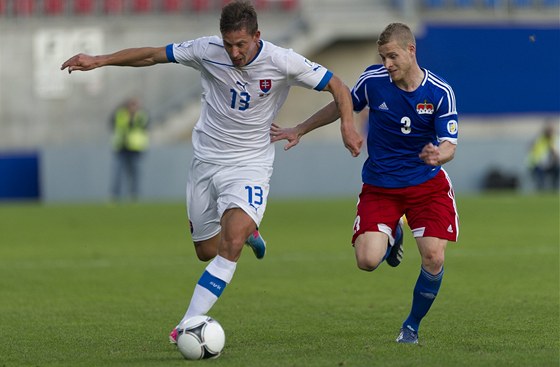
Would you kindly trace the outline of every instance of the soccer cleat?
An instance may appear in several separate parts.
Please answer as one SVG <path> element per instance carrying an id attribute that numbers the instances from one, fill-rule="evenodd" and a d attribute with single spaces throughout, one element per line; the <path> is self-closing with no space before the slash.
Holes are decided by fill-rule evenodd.
<path id="1" fill-rule="evenodd" d="M 247 239 L 245 243 L 247 245 L 252 248 L 253 251 L 257 259 L 261 259 L 265 256 L 266 250 L 266 243 L 260 234 L 258 230 L 255 230 Z"/>
<path id="2" fill-rule="evenodd" d="M 399 265 L 403 258 L 403 240 L 404 236 L 403 229 L 403 221 L 404 220 L 400 219 L 396 229 L 395 241 L 389 254 L 386 259 L 386 261 L 391 267 L 395 267 Z"/>
<path id="3" fill-rule="evenodd" d="M 177 344 L 178 334 L 178 329 L 176 328 L 174 328 L 169 335 L 169 340 L 171 344 Z"/>
<path id="4" fill-rule="evenodd" d="M 400 333 L 397 338 L 396 341 L 397 343 L 410 344 L 418 344 L 418 333 L 415 331 L 409 326 L 401 328 Z"/>

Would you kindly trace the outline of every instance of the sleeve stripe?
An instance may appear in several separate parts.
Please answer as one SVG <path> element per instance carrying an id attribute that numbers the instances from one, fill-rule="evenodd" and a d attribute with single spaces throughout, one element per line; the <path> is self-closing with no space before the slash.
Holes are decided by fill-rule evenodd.
<path id="1" fill-rule="evenodd" d="M 177 63 L 177 62 L 174 56 L 173 51 L 173 44 L 170 44 L 166 46 L 166 55 L 168 59 L 168 61 L 175 63 Z"/>
<path id="2" fill-rule="evenodd" d="M 320 82 L 314 89 L 318 91 L 322 91 L 326 86 L 330 80 L 332 78 L 333 74 L 330 70 L 327 70 L 327 71 Z"/>
<path id="3" fill-rule="evenodd" d="M 450 86 L 446 83 L 436 78 L 431 72 L 428 78 L 428 79 L 431 83 L 437 87 L 438 87 L 444 91 L 447 97 L 448 103 L 449 108 L 448 113 L 453 114 L 453 113 L 457 113 L 456 110 L 456 102 L 454 93 Z"/>
<path id="4" fill-rule="evenodd" d="M 388 75 L 387 70 L 382 67 L 375 70 L 370 70 L 365 72 L 361 74 L 353 89 L 359 89 L 360 87 L 367 79 L 372 78 L 387 77 Z"/>

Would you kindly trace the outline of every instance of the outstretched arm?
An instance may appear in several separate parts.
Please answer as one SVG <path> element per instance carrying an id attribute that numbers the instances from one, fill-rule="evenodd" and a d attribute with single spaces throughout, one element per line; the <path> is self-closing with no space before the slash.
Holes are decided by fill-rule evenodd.
<path id="1" fill-rule="evenodd" d="M 330 92 L 333 96 L 334 101 L 330 103 L 314 114 L 302 123 L 292 128 L 281 129 L 278 125 L 273 124 L 271 130 L 271 142 L 279 141 L 284 139 L 289 141 L 284 148 L 287 150 L 298 144 L 301 137 L 311 131 L 329 124 L 341 118 L 341 133 L 345 146 L 351 153 L 355 157 L 359 155 L 363 141 L 362 137 L 355 129 L 353 118 L 353 106 L 351 97 L 347 86 L 337 77 L 333 75 L 325 89 Z"/>
<path id="2" fill-rule="evenodd" d="M 81 53 L 72 57 L 62 64 L 61 70 L 68 69 L 69 74 L 73 71 L 86 71 L 105 66 L 129 66 L 136 67 L 149 66 L 160 63 L 166 63 L 170 61 L 167 58 L 165 47 L 143 47 L 139 48 L 134 48 L 124 49 L 111 54 L 93 56 Z"/>

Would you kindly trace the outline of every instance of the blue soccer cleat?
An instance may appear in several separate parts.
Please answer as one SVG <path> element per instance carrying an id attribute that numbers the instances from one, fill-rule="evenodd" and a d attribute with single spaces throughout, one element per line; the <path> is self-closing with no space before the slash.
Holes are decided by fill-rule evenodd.
<path id="1" fill-rule="evenodd" d="M 386 261 L 391 267 L 395 267 L 399 265 L 403 258 L 403 240 L 404 236 L 403 229 L 403 221 L 404 220 L 400 219 L 395 232 L 395 241 L 389 254 L 386 259 Z"/>
<path id="2" fill-rule="evenodd" d="M 252 249 L 257 259 L 261 259 L 264 258 L 266 251 L 266 243 L 260 234 L 258 230 L 255 230 L 247 239 L 245 243 L 247 245 Z"/>
<path id="3" fill-rule="evenodd" d="M 401 328 L 400 333 L 397 338 L 396 341 L 397 343 L 410 344 L 418 344 L 418 333 L 409 326 Z"/>

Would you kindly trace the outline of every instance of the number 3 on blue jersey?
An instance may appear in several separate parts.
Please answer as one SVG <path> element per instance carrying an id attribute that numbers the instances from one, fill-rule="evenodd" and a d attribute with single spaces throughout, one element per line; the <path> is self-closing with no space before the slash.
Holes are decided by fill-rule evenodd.
<path id="1" fill-rule="evenodd" d="M 402 127 L 401 128 L 401 132 L 404 134 L 410 134 L 411 132 L 411 119 L 408 117 L 406 116 L 401 118 L 401 123 Z"/>
<path id="2" fill-rule="evenodd" d="M 230 91 L 232 95 L 231 103 L 230 107 L 233 109 L 238 109 L 241 111 L 243 111 L 249 108 L 249 102 L 251 98 L 249 93 L 245 92 L 237 93 L 238 92 L 234 89 L 230 89 Z"/>

